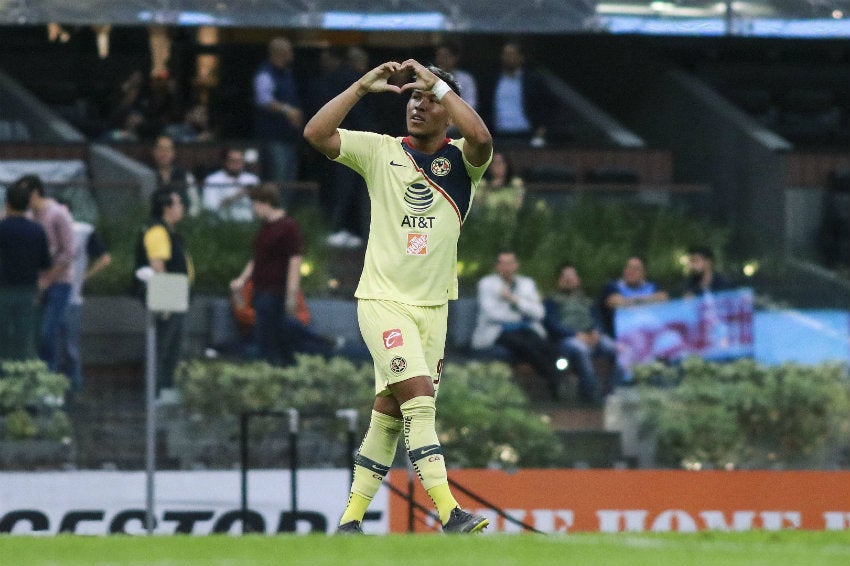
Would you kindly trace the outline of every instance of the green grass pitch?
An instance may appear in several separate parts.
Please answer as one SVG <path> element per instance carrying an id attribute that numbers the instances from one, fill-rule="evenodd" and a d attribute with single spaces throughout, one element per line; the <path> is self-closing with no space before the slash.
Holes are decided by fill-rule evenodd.
<path id="1" fill-rule="evenodd" d="M 120 536 L 98 537 L 71 535 L 49 537 L 0 536 L 0 564 L 11 566 L 288 566 L 296 565 L 385 566 L 433 565 L 438 566 L 544 565 L 667 566 L 850 566 L 850 531 L 817 532 L 795 531 L 771 532 L 752 531 L 739 533 L 704 532 L 691 534 L 575 534 L 552 536 L 530 535 L 459 536 L 422 535 L 404 536 L 329 537 L 321 535 L 241 536 Z"/>

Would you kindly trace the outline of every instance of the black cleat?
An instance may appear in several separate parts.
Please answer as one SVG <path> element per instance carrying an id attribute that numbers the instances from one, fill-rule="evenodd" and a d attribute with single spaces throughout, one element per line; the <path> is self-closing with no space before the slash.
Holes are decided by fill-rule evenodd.
<path id="1" fill-rule="evenodd" d="M 365 534 L 362 529 L 361 522 L 356 520 L 353 520 L 338 526 L 335 534 L 342 535 L 361 535 Z"/>
<path id="2" fill-rule="evenodd" d="M 442 526 L 443 533 L 473 533 L 480 532 L 489 525 L 489 521 L 486 517 L 472 514 L 457 507 L 452 510 L 449 520 Z"/>

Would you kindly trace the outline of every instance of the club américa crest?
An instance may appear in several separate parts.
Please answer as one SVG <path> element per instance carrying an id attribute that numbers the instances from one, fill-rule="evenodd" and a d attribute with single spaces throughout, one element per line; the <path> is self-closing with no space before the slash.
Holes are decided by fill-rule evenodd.
<path id="1" fill-rule="evenodd" d="M 400 356 L 395 356 L 390 362 L 390 368 L 393 373 L 400 374 L 404 372 L 407 368 L 407 364 L 406 359 Z"/>
<path id="2" fill-rule="evenodd" d="M 449 174 L 451 170 L 451 162 L 447 158 L 443 157 L 438 157 L 432 161 L 431 166 L 431 172 L 435 175 L 440 177 L 445 176 Z"/>

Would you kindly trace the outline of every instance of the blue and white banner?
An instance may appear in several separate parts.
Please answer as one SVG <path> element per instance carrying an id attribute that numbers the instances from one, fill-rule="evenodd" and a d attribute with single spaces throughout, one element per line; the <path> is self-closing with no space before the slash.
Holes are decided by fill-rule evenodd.
<path id="1" fill-rule="evenodd" d="M 656 360 L 676 360 L 692 354 L 714 360 L 754 356 L 754 333 L 753 290 L 748 288 L 647 305 L 620 308 L 614 313 L 620 363 L 627 367 Z"/>

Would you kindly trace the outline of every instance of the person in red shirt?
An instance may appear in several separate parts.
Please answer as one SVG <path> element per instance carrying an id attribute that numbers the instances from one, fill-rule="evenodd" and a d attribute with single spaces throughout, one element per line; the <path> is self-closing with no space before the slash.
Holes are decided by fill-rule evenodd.
<path id="1" fill-rule="evenodd" d="M 297 299 L 300 286 L 300 270 L 302 259 L 303 239 L 299 224 L 280 207 L 280 197 L 278 187 L 272 183 L 267 183 L 251 189 L 249 193 L 254 215 L 263 222 L 253 242 L 253 255 L 239 276 L 230 283 L 231 292 L 240 292 L 250 278 L 253 283 L 253 304 L 256 315 L 255 334 L 260 357 L 271 363 L 289 365 L 294 362 L 291 339 L 284 330 L 286 316 L 297 316 Z"/>

